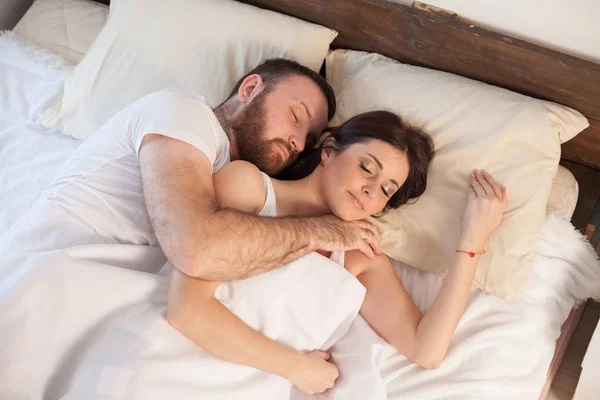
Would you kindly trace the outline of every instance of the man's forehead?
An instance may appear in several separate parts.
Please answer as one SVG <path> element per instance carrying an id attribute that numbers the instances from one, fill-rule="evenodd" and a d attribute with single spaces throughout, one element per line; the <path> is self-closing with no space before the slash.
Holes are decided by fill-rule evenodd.
<path id="1" fill-rule="evenodd" d="M 328 106 L 326 97 L 319 86 L 309 77 L 298 75 L 294 75 L 280 81 L 277 85 L 279 90 L 293 101 L 297 101 L 301 106 L 306 108 L 316 129 L 322 130 L 327 124 Z"/>

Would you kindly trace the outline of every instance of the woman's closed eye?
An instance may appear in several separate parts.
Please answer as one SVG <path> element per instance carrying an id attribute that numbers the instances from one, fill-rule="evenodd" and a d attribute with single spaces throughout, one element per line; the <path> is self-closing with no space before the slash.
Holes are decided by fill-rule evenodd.
<path id="1" fill-rule="evenodd" d="M 386 187 L 386 185 L 382 185 L 381 187 L 383 192 L 385 196 L 389 198 L 394 192 L 394 191 L 393 187 Z"/>
<path id="2" fill-rule="evenodd" d="M 372 171 L 369 166 L 361 162 L 360 164 L 360 168 L 364 171 L 370 175 L 374 175 Z M 386 188 L 385 185 L 382 185 L 381 187 L 382 191 L 386 197 L 390 197 L 392 192 L 393 192 L 393 189 L 389 188 Z"/>
<path id="3" fill-rule="evenodd" d="M 368 166 L 361 162 L 360 164 L 360 168 L 366 172 L 371 175 L 373 175 L 373 173 L 372 171 Z"/>

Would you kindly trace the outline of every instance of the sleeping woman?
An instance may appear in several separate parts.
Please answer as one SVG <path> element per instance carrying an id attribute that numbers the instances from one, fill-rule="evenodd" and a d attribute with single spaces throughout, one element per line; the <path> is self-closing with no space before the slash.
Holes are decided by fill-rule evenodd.
<path id="1" fill-rule="evenodd" d="M 235 161 L 221 169 L 214 177 L 216 195 L 221 206 L 269 216 L 319 216 L 331 214 L 348 221 L 359 220 L 395 209 L 417 198 L 425 191 L 428 167 L 433 156 L 433 144 L 430 137 L 418 129 L 408 126 L 397 115 L 384 111 L 376 111 L 358 115 L 332 131 L 321 147 L 303 154 L 296 164 L 284 172 L 285 179 L 271 179 L 247 162 Z M 464 311 L 479 257 L 457 252 L 435 301 L 427 312 L 421 313 L 403 287 L 388 258 L 384 255 L 371 259 L 356 251 L 349 251 L 342 257 L 335 257 L 367 290 L 359 313 L 379 335 L 410 360 L 427 369 L 437 368 L 444 359 L 452 336 Z M 260 369 L 283 377 L 308 394 L 320 393 L 332 387 L 339 372 L 327 353 L 319 351 L 303 354 L 267 337 L 247 325 L 214 296 L 220 283 L 193 279 L 173 269 L 167 312 L 169 323 L 202 349 L 222 359 Z M 500 223 L 507 200 L 507 192 L 487 172 L 475 170 L 464 187 L 468 194 L 460 240 L 456 243 L 457 249 L 477 253 L 485 249 L 488 236 Z M 321 252 L 326 257 L 336 256 Z"/>

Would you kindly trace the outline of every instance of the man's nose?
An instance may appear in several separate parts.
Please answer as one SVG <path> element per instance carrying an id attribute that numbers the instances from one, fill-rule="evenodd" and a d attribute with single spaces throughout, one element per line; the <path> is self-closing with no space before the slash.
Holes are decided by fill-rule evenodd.
<path id="1" fill-rule="evenodd" d="M 303 151 L 305 146 L 305 140 L 303 140 L 298 136 L 292 136 L 290 139 L 290 143 L 291 147 L 295 152 L 299 153 Z"/>

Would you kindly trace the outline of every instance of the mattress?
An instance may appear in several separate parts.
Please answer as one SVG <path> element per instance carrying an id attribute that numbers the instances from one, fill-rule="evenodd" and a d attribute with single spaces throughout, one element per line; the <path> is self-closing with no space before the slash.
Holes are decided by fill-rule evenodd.
<path id="1" fill-rule="evenodd" d="M 510 302 L 487 295 L 476 289 L 472 290 L 467 309 L 457 329 L 446 360 L 440 369 L 431 372 L 421 369 L 393 350 L 359 317 L 347 336 L 331 350 L 342 374 L 335 389 L 318 398 L 329 399 L 474 399 L 536 399 L 544 382 L 561 326 L 578 297 L 584 298 L 598 292 L 599 272 L 579 236 L 563 217 L 550 211 L 536 254 L 536 260 L 524 300 Z M 58 132 L 42 128 L 37 122 L 41 111 L 58 92 L 71 67 L 59 57 L 36 47 L 9 33 L 0 38 L 0 183 L 0 233 L 4 231 L 31 207 L 60 166 L 79 142 Z M 164 294 L 167 282 L 163 277 L 119 268 L 90 268 L 78 270 L 77 274 L 50 275 L 44 283 L 48 295 L 42 299 L 50 321 L 64 321 L 61 329 L 79 350 L 84 347 L 68 326 L 92 330 L 100 328 L 106 314 L 133 307 L 150 310 L 148 316 L 156 326 L 164 326 L 164 302 L 157 301 L 155 294 Z M 441 284 L 441 279 L 396 262 L 396 270 L 416 304 L 424 311 L 430 306 Z M 172 389 L 172 399 L 194 398 L 200 380 L 193 374 L 175 375 L 166 368 L 160 381 Z M 194 349 L 178 343 L 177 351 L 171 350 L 169 341 L 162 340 L 163 352 L 158 358 L 144 360 L 144 367 L 159 366 L 167 359 L 171 365 L 194 369 L 194 364 L 186 354 Z M 104 300 L 87 305 L 88 316 L 69 320 L 65 309 L 79 301 L 81 293 L 95 292 Z M 562 174 L 568 178 L 563 185 L 571 194 L 561 190 L 554 208 L 566 203 L 565 198 L 576 197 L 576 188 L 569 174 Z M 64 383 L 78 379 L 77 369 L 60 369 L 54 372 Z M 26 326 L 43 322 L 41 315 L 29 315 L 19 322 Z M 101 295 L 114 292 L 116 282 L 127 288 L 127 297 Z M 124 376 L 133 376 L 121 365 L 126 373 L 106 382 L 122 387 Z M 110 348 L 102 348 L 104 352 L 120 353 L 119 341 L 113 341 Z M 42 328 L 23 332 L 43 339 L 45 332 Z M 0 380 L 0 394 L 9 393 L 10 383 Z M 142 388 L 155 383 L 139 379 L 131 384 Z M 25 291 L 15 304 L 33 298 Z M 88 338 L 89 347 L 107 343 Z M 87 364 L 88 370 L 100 371 Z M 139 398 L 128 392 L 129 399 Z M 58 278 L 55 287 L 49 283 Z M 74 354 L 75 359 L 81 359 L 81 354 Z"/>

